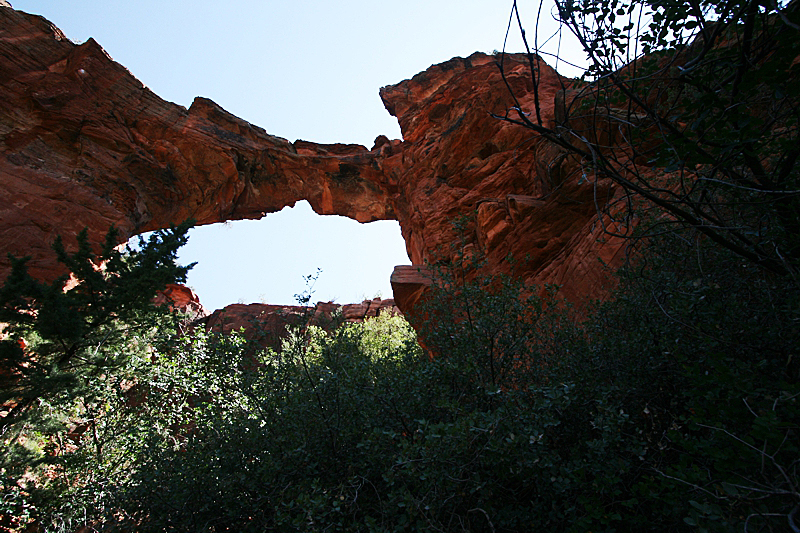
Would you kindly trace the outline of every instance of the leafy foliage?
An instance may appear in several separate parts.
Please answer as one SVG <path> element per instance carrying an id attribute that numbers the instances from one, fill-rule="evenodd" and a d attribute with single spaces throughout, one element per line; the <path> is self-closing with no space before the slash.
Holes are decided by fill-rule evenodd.
<path id="1" fill-rule="evenodd" d="M 74 531 L 79 525 L 107 531 L 546 531 L 771 532 L 799 530 L 800 337 L 797 149 L 797 2 L 557 1 L 555 16 L 582 40 L 591 64 L 585 78 L 562 90 L 563 116 L 556 128 L 544 127 L 539 106 L 529 115 L 518 104 L 506 118 L 537 131 L 580 160 L 585 175 L 613 181 L 625 191 L 621 216 L 611 205 L 605 215 L 623 217 L 623 227 L 647 237 L 633 262 L 622 273 L 614 299 L 582 312 L 580 323 L 552 288 L 525 287 L 513 279 L 445 269 L 411 320 L 385 315 L 361 324 L 294 325 L 279 350 L 263 347 L 255 330 L 225 335 L 189 328 L 151 305 L 154 291 L 187 271 L 174 264 L 175 251 L 185 240 L 185 227 L 158 234 L 140 251 L 116 252 L 112 234 L 96 256 L 83 235 L 78 253 L 55 249 L 78 283 L 65 292 L 66 277 L 48 286 L 29 278 L 20 259 L 0 292 L 0 320 L 8 324 L 0 345 L 3 417 L 2 513 L 15 515 L 18 525 L 33 521 L 44 531 Z M 536 41 L 530 55 L 534 87 L 537 81 Z"/>
<path id="2" fill-rule="evenodd" d="M 0 422 L 4 448 L 2 463 L 3 512 L 41 517 L 43 513 L 54 513 L 52 520 L 69 530 L 70 515 L 81 514 L 84 507 L 101 506 L 108 493 L 102 488 L 95 490 L 94 481 L 114 474 L 127 466 L 129 458 L 117 442 L 128 429 L 107 412 L 124 412 L 144 366 L 150 365 L 150 347 L 161 335 L 168 335 L 176 325 L 167 312 L 151 303 L 158 290 L 175 281 L 184 281 L 188 268 L 175 264 L 177 249 L 185 243 L 189 222 L 174 229 L 154 233 L 138 250 L 116 248 L 117 234 L 112 227 L 98 253 L 94 252 L 84 231 L 78 235 L 78 250 L 67 254 L 59 237 L 53 246 L 58 259 L 69 273 L 46 285 L 27 274 L 26 259 L 11 258 L 13 270 L 0 291 L 0 321 L 5 323 L 0 349 L 0 404 L 5 412 Z"/>
<path id="3" fill-rule="evenodd" d="M 203 336 L 182 341 L 194 347 L 170 354 L 182 375 L 180 388 L 191 388 L 191 429 L 179 445 L 151 447 L 134 475 L 123 485 L 118 506 L 127 510 L 140 530 L 302 530 L 384 531 L 421 530 L 516 531 L 538 527 L 550 531 L 737 531 L 779 531 L 796 505 L 799 376 L 790 359 L 798 334 L 795 324 L 797 296 L 751 267 L 742 268 L 736 256 L 709 246 L 699 264 L 693 249 L 667 242 L 655 247 L 638 271 L 629 273 L 617 300 L 599 307 L 589 320 L 576 326 L 551 294 L 545 304 L 529 289 L 507 279 L 478 279 L 465 284 L 442 283 L 432 294 L 420 316 L 423 339 L 433 357 L 419 351 L 412 329 L 400 318 L 385 316 L 360 324 L 344 324 L 327 332 L 314 327 L 300 327 L 277 353 L 267 349 L 256 356 L 241 338 Z"/>
<path id="4" fill-rule="evenodd" d="M 783 531 L 797 509 L 800 370 L 794 355 L 800 332 L 797 288 L 709 242 L 698 249 L 671 232 L 653 241 L 635 268 L 625 271 L 616 299 L 599 306 L 578 324 L 553 290 L 538 291 L 510 279 L 440 272 L 438 284 L 414 316 L 427 352 L 420 348 L 414 331 L 402 317 L 384 315 L 357 325 L 335 320 L 324 328 L 306 323 L 291 327 L 280 350 L 264 348 L 256 333 L 223 335 L 185 328 L 160 316 L 114 332 L 114 342 L 100 345 L 116 357 L 87 376 L 77 375 L 60 389 L 48 389 L 7 432 L 4 466 L 4 512 L 27 513 L 47 531 L 68 531 L 84 525 L 103 530 L 170 531 L 520 531 Z M 79 420 L 87 429 L 80 437 L 65 429 Z"/>

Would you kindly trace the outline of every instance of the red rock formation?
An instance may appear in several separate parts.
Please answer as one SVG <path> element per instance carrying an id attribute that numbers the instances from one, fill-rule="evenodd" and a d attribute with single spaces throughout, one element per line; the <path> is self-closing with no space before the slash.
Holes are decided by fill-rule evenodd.
<path id="1" fill-rule="evenodd" d="M 178 284 L 169 284 L 164 290 L 159 292 L 154 301 L 155 305 L 162 305 L 166 304 L 170 306 L 170 309 L 176 309 L 189 314 L 195 317 L 203 317 L 208 314 L 202 305 L 199 298 L 192 289 L 184 285 Z"/>
<path id="2" fill-rule="evenodd" d="M 347 322 L 360 322 L 384 312 L 401 314 L 393 299 L 384 299 L 376 298 L 372 300 L 365 300 L 361 303 L 341 305 L 330 302 L 320 302 L 313 307 L 273 305 L 257 303 L 249 304 L 232 304 L 216 311 L 202 321 L 207 330 L 224 333 L 243 330 L 248 337 L 262 336 L 264 343 L 276 349 L 280 348 L 281 340 L 286 337 L 287 327 L 307 323 L 324 327 L 334 322 L 334 313 L 340 310 L 342 319 Z"/>
<path id="3" fill-rule="evenodd" d="M 595 198 L 601 203 L 610 190 L 576 178 L 582 168 L 559 148 L 531 131 L 491 117 L 491 113 L 502 115 L 513 103 L 493 58 L 477 52 L 467 59 L 457 58 L 433 67 L 405 82 L 380 89 L 386 108 L 399 119 L 404 139 L 403 150 L 381 162 L 390 182 L 399 184 L 399 201 L 394 205 L 413 264 L 418 265 L 449 260 L 460 255 L 486 254 L 488 271 L 510 273 L 533 284 L 561 284 L 562 294 L 574 301 L 604 295 L 607 275 L 598 257 L 608 264 L 618 263 L 623 240 L 605 239 L 598 219 Z M 533 88 L 526 59 L 518 55 L 505 57 L 507 79 L 524 108 L 534 109 Z M 572 82 L 539 61 L 541 112 L 545 122 L 553 122 L 556 94 Z M 400 309 L 408 309 L 406 303 L 416 301 L 431 271 L 416 274 L 405 266 L 394 273 L 392 281 Z M 466 217 L 459 228 L 452 223 L 460 217 Z"/>
<path id="4" fill-rule="evenodd" d="M 31 273 L 51 277 L 57 272 L 48 247 L 58 233 L 69 239 L 86 225 L 96 241 L 115 223 L 125 238 L 135 233 L 166 227 L 193 216 L 199 224 L 259 217 L 306 198 L 317 213 L 345 215 L 361 222 L 382 219 L 398 219 L 413 265 L 449 261 L 460 254 L 486 253 L 490 272 L 508 272 L 534 283 L 558 283 L 570 300 L 601 295 L 606 275 L 598 258 L 610 264 L 618 262 L 623 242 L 604 238 L 595 210 L 613 190 L 577 179 L 582 169 L 556 146 L 525 129 L 491 118 L 490 113 L 503 114 L 513 102 L 492 57 L 482 54 L 450 60 L 380 92 L 388 111 L 400 120 L 404 141 L 378 137 L 372 150 L 357 145 L 322 145 L 300 141 L 291 143 L 231 115 L 209 100 L 197 98 L 189 109 L 160 100 L 91 40 L 76 46 L 46 20 L 0 6 L 0 218 L 0 278 L 7 272 L 6 252 L 33 256 Z M 540 61 L 541 112 L 546 121 L 553 121 L 556 93 L 571 82 Z M 506 71 L 511 85 L 525 108 L 532 108 L 533 88 L 523 56 L 507 56 Z M 392 277 L 399 307 L 406 310 L 424 285 L 425 274 L 404 285 L 413 271 L 400 270 Z M 458 229 L 452 223 L 461 217 L 464 221 Z"/>
<path id="5" fill-rule="evenodd" d="M 395 299 L 382 299 L 377 297 L 370 300 L 364 300 L 360 303 L 342 305 L 341 310 L 344 320 L 348 322 L 362 322 L 367 319 L 376 317 L 380 314 L 386 312 L 394 314 L 401 314 L 401 312 L 395 304 Z"/>
<path id="6" fill-rule="evenodd" d="M 57 267 L 48 248 L 58 233 L 68 239 L 87 225 L 95 242 L 115 223 L 125 238 L 140 232 L 166 227 L 192 216 L 199 224 L 259 217 L 306 198 L 318 214 L 341 214 L 362 222 L 395 218 L 373 154 L 358 145 L 318 145 L 299 141 L 293 144 L 233 116 L 209 100 L 197 97 L 189 110 L 162 100 L 111 59 L 93 39 L 77 46 L 43 18 L 0 7 L 0 183 L 0 254 L 4 276 L 7 271 L 6 254 L 32 255 L 31 273 L 52 276 Z"/>

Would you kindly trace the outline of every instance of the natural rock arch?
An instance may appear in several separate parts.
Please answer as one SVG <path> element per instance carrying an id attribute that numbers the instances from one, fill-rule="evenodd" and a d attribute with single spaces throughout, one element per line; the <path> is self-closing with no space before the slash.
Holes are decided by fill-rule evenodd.
<path id="1" fill-rule="evenodd" d="M 555 147 L 529 131 L 492 118 L 489 113 L 502 113 L 512 102 L 492 57 L 478 53 L 436 65 L 410 79 L 379 91 L 388 111 L 399 119 L 404 141 L 378 138 L 372 149 L 357 145 L 324 145 L 300 141 L 291 143 L 230 114 L 208 99 L 197 98 L 189 109 L 160 99 L 109 57 L 93 39 L 76 46 L 45 19 L 0 6 L 0 157 L 0 277 L 8 273 L 7 253 L 32 256 L 31 269 L 34 275 L 53 276 L 57 272 L 48 247 L 58 233 L 67 241 L 85 226 L 97 241 L 113 223 L 122 231 L 121 238 L 193 218 L 201 224 L 263 216 L 306 198 L 317 213 L 342 215 L 361 221 L 398 220 L 414 266 L 452 257 L 451 244 L 459 240 L 451 220 L 464 215 L 470 217 L 463 246 L 487 255 L 489 271 L 511 273 L 533 283 L 562 284 L 563 294 L 574 300 L 601 294 L 606 276 L 597 257 L 610 264 L 618 260 L 623 242 L 611 238 L 599 243 L 594 184 L 568 179 L 578 169 Z M 553 119 L 555 95 L 566 81 L 542 61 L 539 65 L 541 112 L 549 121 Z M 506 74 L 523 106 L 531 102 L 533 90 L 523 56 L 508 56 Z M 402 268 L 392 278 L 400 307 L 425 283 Z M 512 267 L 504 259 L 511 253 L 518 259 Z"/>

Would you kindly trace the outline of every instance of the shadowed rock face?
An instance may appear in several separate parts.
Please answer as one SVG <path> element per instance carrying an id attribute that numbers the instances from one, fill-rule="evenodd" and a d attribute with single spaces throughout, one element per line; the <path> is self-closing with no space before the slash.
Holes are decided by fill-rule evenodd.
<path id="1" fill-rule="evenodd" d="M 486 253 L 488 271 L 512 273 L 534 283 L 559 283 L 571 300 L 602 295 L 605 276 L 597 256 L 614 265 L 623 243 L 608 239 L 602 242 L 594 201 L 614 192 L 569 178 L 581 169 L 557 148 L 529 131 L 490 117 L 490 113 L 502 114 L 513 103 L 492 57 L 480 54 L 450 60 L 380 92 L 388 111 L 399 119 L 404 141 L 379 137 L 371 150 L 359 145 L 323 145 L 300 141 L 291 143 L 224 111 L 209 99 L 197 98 L 188 110 L 158 98 L 92 40 L 77 46 L 45 19 L 0 6 L 0 277 L 8 273 L 7 253 L 32 256 L 31 273 L 48 278 L 59 273 L 48 247 L 60 233 L 69 247 L 78 231 L 88 226 L 91 238 L 98 242 L 113 223 L 125 237 L 194 218 L 199 224 L 260 217 L 306 198 L 317 213 L 343 215 L 362 222 L 385 219 L 398 219 L 413 265 L 449 260 L 460 254 Z M 532 109 L 533 88 L 523 56 L 506 58 L 506 75 L 524 107 Z M 541 116 L 553 120 L 555 95 L 569 81 L 541 62 Z M 398 307 L 417 299 L 426 275 L 401 269 L 393 279 Z M 452 224 L 458 217 L 466 217 L 459 231 Z M 505 261 L 511 254 L 516 260 L 513 265 Z"/>

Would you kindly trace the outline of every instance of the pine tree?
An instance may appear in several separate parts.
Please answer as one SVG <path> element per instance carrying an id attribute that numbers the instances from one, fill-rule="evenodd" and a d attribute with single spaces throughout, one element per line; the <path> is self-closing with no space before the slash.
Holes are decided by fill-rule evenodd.
<path id="1" fill-rule="evenodd" d="M 33 508 L 30 500 L 57 499 L 73 481 L 62 481 L 59 489 L 54 486 L 66 463 L 103 459 L 104 443 L 100 422 L 121 394 L 137 380 L 131 373 L 131 359 L 145 360 L 155 338 L 174 332 L 170 309 L 154 304 L 154 296 L 168 284 L 184 282 L 188 271 L 193 265 L 181 266 L 176 262 L 178 249 L 187 242 L 191 220 L 176 227 L 152 233 L 147 240 L 140 238 L 138 247 L 117 247 L 119 232 L 112 226 L 101 246 L 93 249 L 86 229 L 77 236 L 78 246 L 74 253 L 67 252 L 60 237 L 52 245 L 58 260 L 68 273 L 49 283 L 34 279 L 26 268 L 29 259 L 10 256 L 12 271 L 0 290 L 0 323 L 3 327 L 0 345 L 0 432 L 4 451 L 0 460 L 0 484 L 5 509 L 0 507 L 0 516 L 6 513 L 19 517 L 22 507 Z"/>

